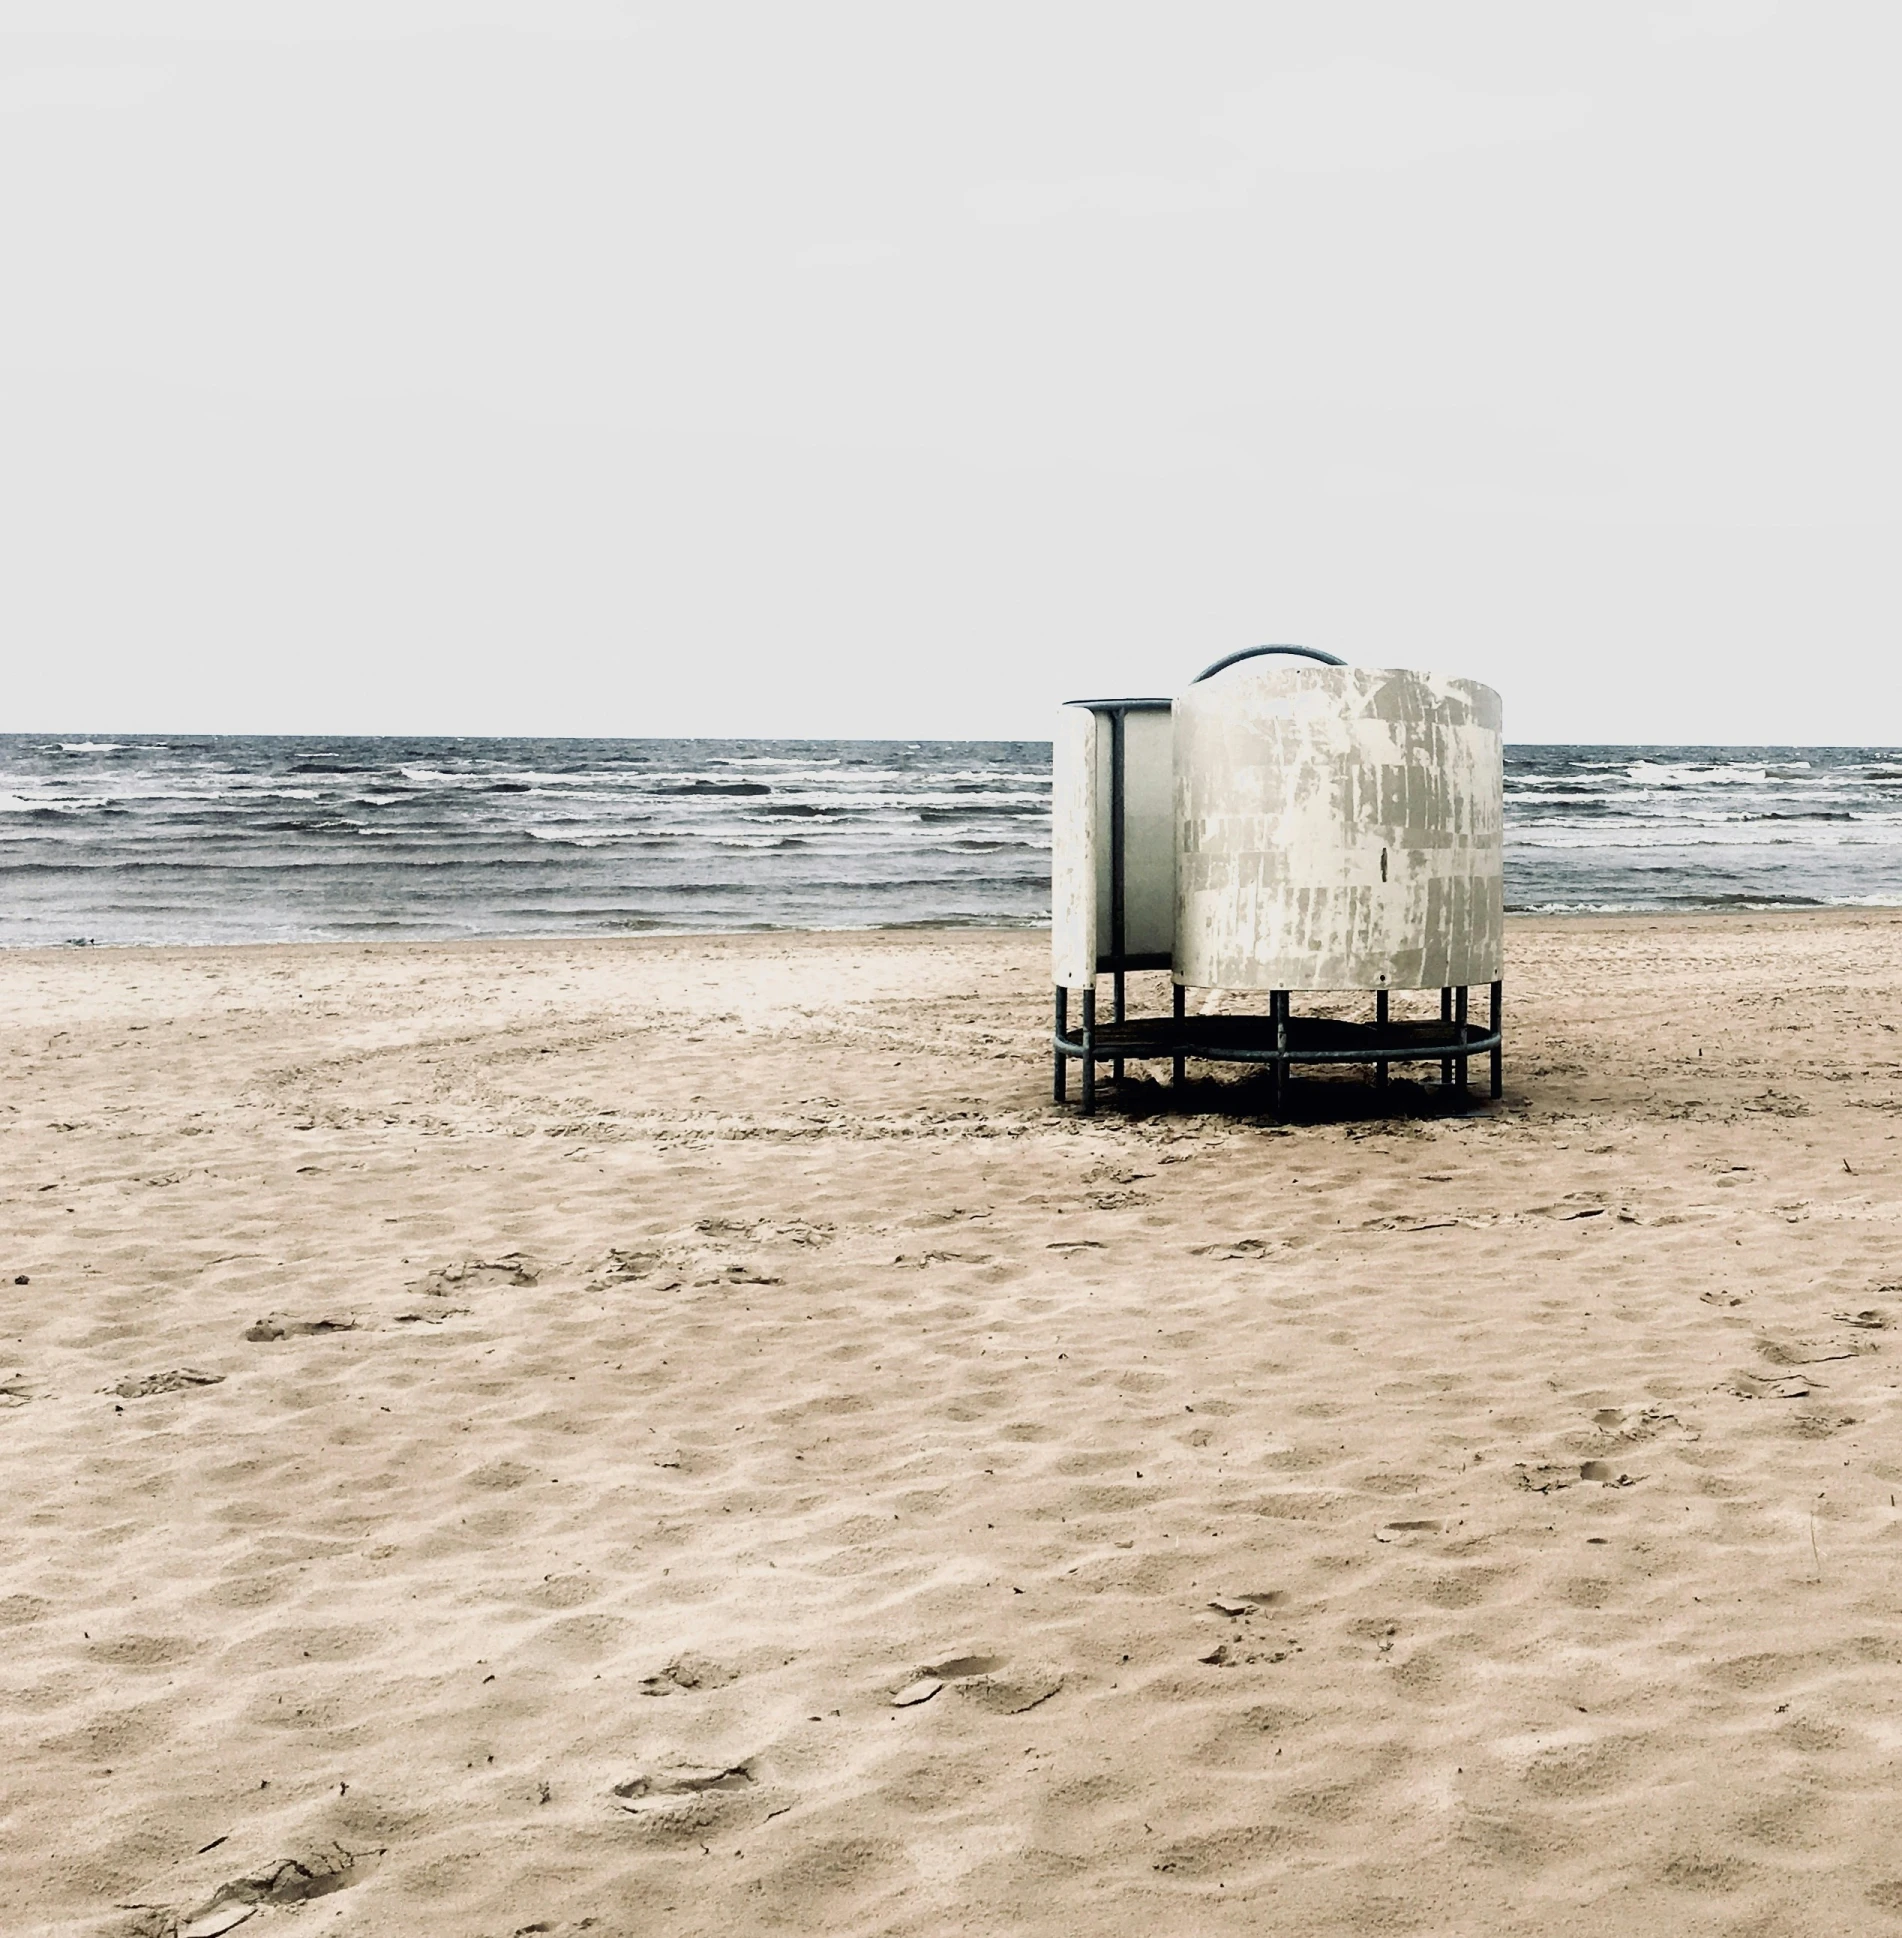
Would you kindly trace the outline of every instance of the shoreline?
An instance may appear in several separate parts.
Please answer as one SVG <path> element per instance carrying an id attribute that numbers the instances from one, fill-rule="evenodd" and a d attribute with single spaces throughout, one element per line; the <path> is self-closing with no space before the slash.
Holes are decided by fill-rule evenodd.
<path id="1" fill-rule="evenodd" d="M 180 943 L 76 943 L 0 945 L 0 960 L 141 956 L 195 958 L 222 952 L 373 952 L 410 950 L 587 949 L 635 949 L 699 943 L 725 945 L 839 945 L 937 938 L 947 942 L 1034 938 L 1048 935 L 1048 924 L 917 924 L 854 928 L 778 928 L 641 931 L 622 933 L 542 934 Z M 1601 924 L 1615 928 L 1649 925 L 1884 926 L 1902 921 L 1902 904 L 1809 907 L 1506 911 L 1506 936 L 1550 927 L 1569 929 Z"/>

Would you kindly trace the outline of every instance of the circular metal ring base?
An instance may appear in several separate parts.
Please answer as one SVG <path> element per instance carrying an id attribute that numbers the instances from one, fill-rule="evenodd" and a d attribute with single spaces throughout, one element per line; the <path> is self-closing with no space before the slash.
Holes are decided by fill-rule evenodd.
<path id="1" fill-rule="evenodd" d="M 1258 1064 L 1439 1062 L 1489 1053 L 1502 1045 L 1502 1032 L 1468 1024 L 1462 1036 L 1456 1024 L 1438 1020 L 1390 1021 L 1384 1026 L 1336 1019 L 1289 1017 L 1285 1025 L 1286 1048 L 1280 1046 L 1276 1019 L 1267 1016 L 1229 1015 L 1182 1018 L 1155 1017 L 1097 1024 L 1092 1031 L 1091 1054 L 1095 1062 L 1185 1057 L 1206 1061 Z M 1082 1030 L 1053 1031 L 1053 1048 L 1062 1056 L 1081 1059 L 1085 1053 Z"/>

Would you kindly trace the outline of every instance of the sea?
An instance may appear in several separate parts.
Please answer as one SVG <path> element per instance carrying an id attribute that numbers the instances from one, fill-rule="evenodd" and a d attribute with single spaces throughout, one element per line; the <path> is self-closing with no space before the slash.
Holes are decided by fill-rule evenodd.
<path id="1" fill-rule="evenodd" d="M 72 733 L 0 735 L 0 946 L 167 944 L 938 926 L 1040 926 L 1049 920 L 1050 750 L 1047 742 L 133 736 Z M 1902 906 L 1902 748 L 1511 746 L 1505 755 L 1506 891 L 1509 908 L 1553 912 Z"/>

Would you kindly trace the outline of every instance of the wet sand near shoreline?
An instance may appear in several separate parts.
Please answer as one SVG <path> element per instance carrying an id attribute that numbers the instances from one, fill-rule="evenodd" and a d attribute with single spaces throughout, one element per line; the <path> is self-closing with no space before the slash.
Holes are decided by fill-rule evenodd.
<path id="1" fill-rule="evenodd" d="M 1 953 L 0 1687 L 12 1775 L 0 1804 L 0 1926 L 59 1935 L 674 1933 L 1821 1933 L 1902 1931 L 1902 1856 L 1890 1824 L 1902 1737 L 1902 914 L 1522 919 L 1510 924 L 1505 1101 L 1453 1118 L 1410 1082 L 1386 1117 L 1354 1076 L 1309 1089 L 1280 1125 L 1245 1091 L 1148 1085 L 1087 1121 L 1049 1104 L 1047 938 L 1003 931 Z"/>

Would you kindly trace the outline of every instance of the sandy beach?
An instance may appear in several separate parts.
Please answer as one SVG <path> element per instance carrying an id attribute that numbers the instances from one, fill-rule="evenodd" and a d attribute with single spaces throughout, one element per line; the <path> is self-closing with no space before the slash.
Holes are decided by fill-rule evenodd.
<path id="1" fill-rule="evenodd" d="M 1215 1095 L 1083 1121 L 1048 1103 L 1046 937 L 1005 932 L 0 953 L 3 1624 L 0 1927 L 63 1934 L 619 1934 L 1820 1933 L 1902 1930 L 1894 1797 L 1902 1739 L 1902 1254 L 1902 915 L 1519 920 L 1510 927 L 1506 1101 L 1453 1119 L 1341 1085 L 1285 1127 Z"/>

